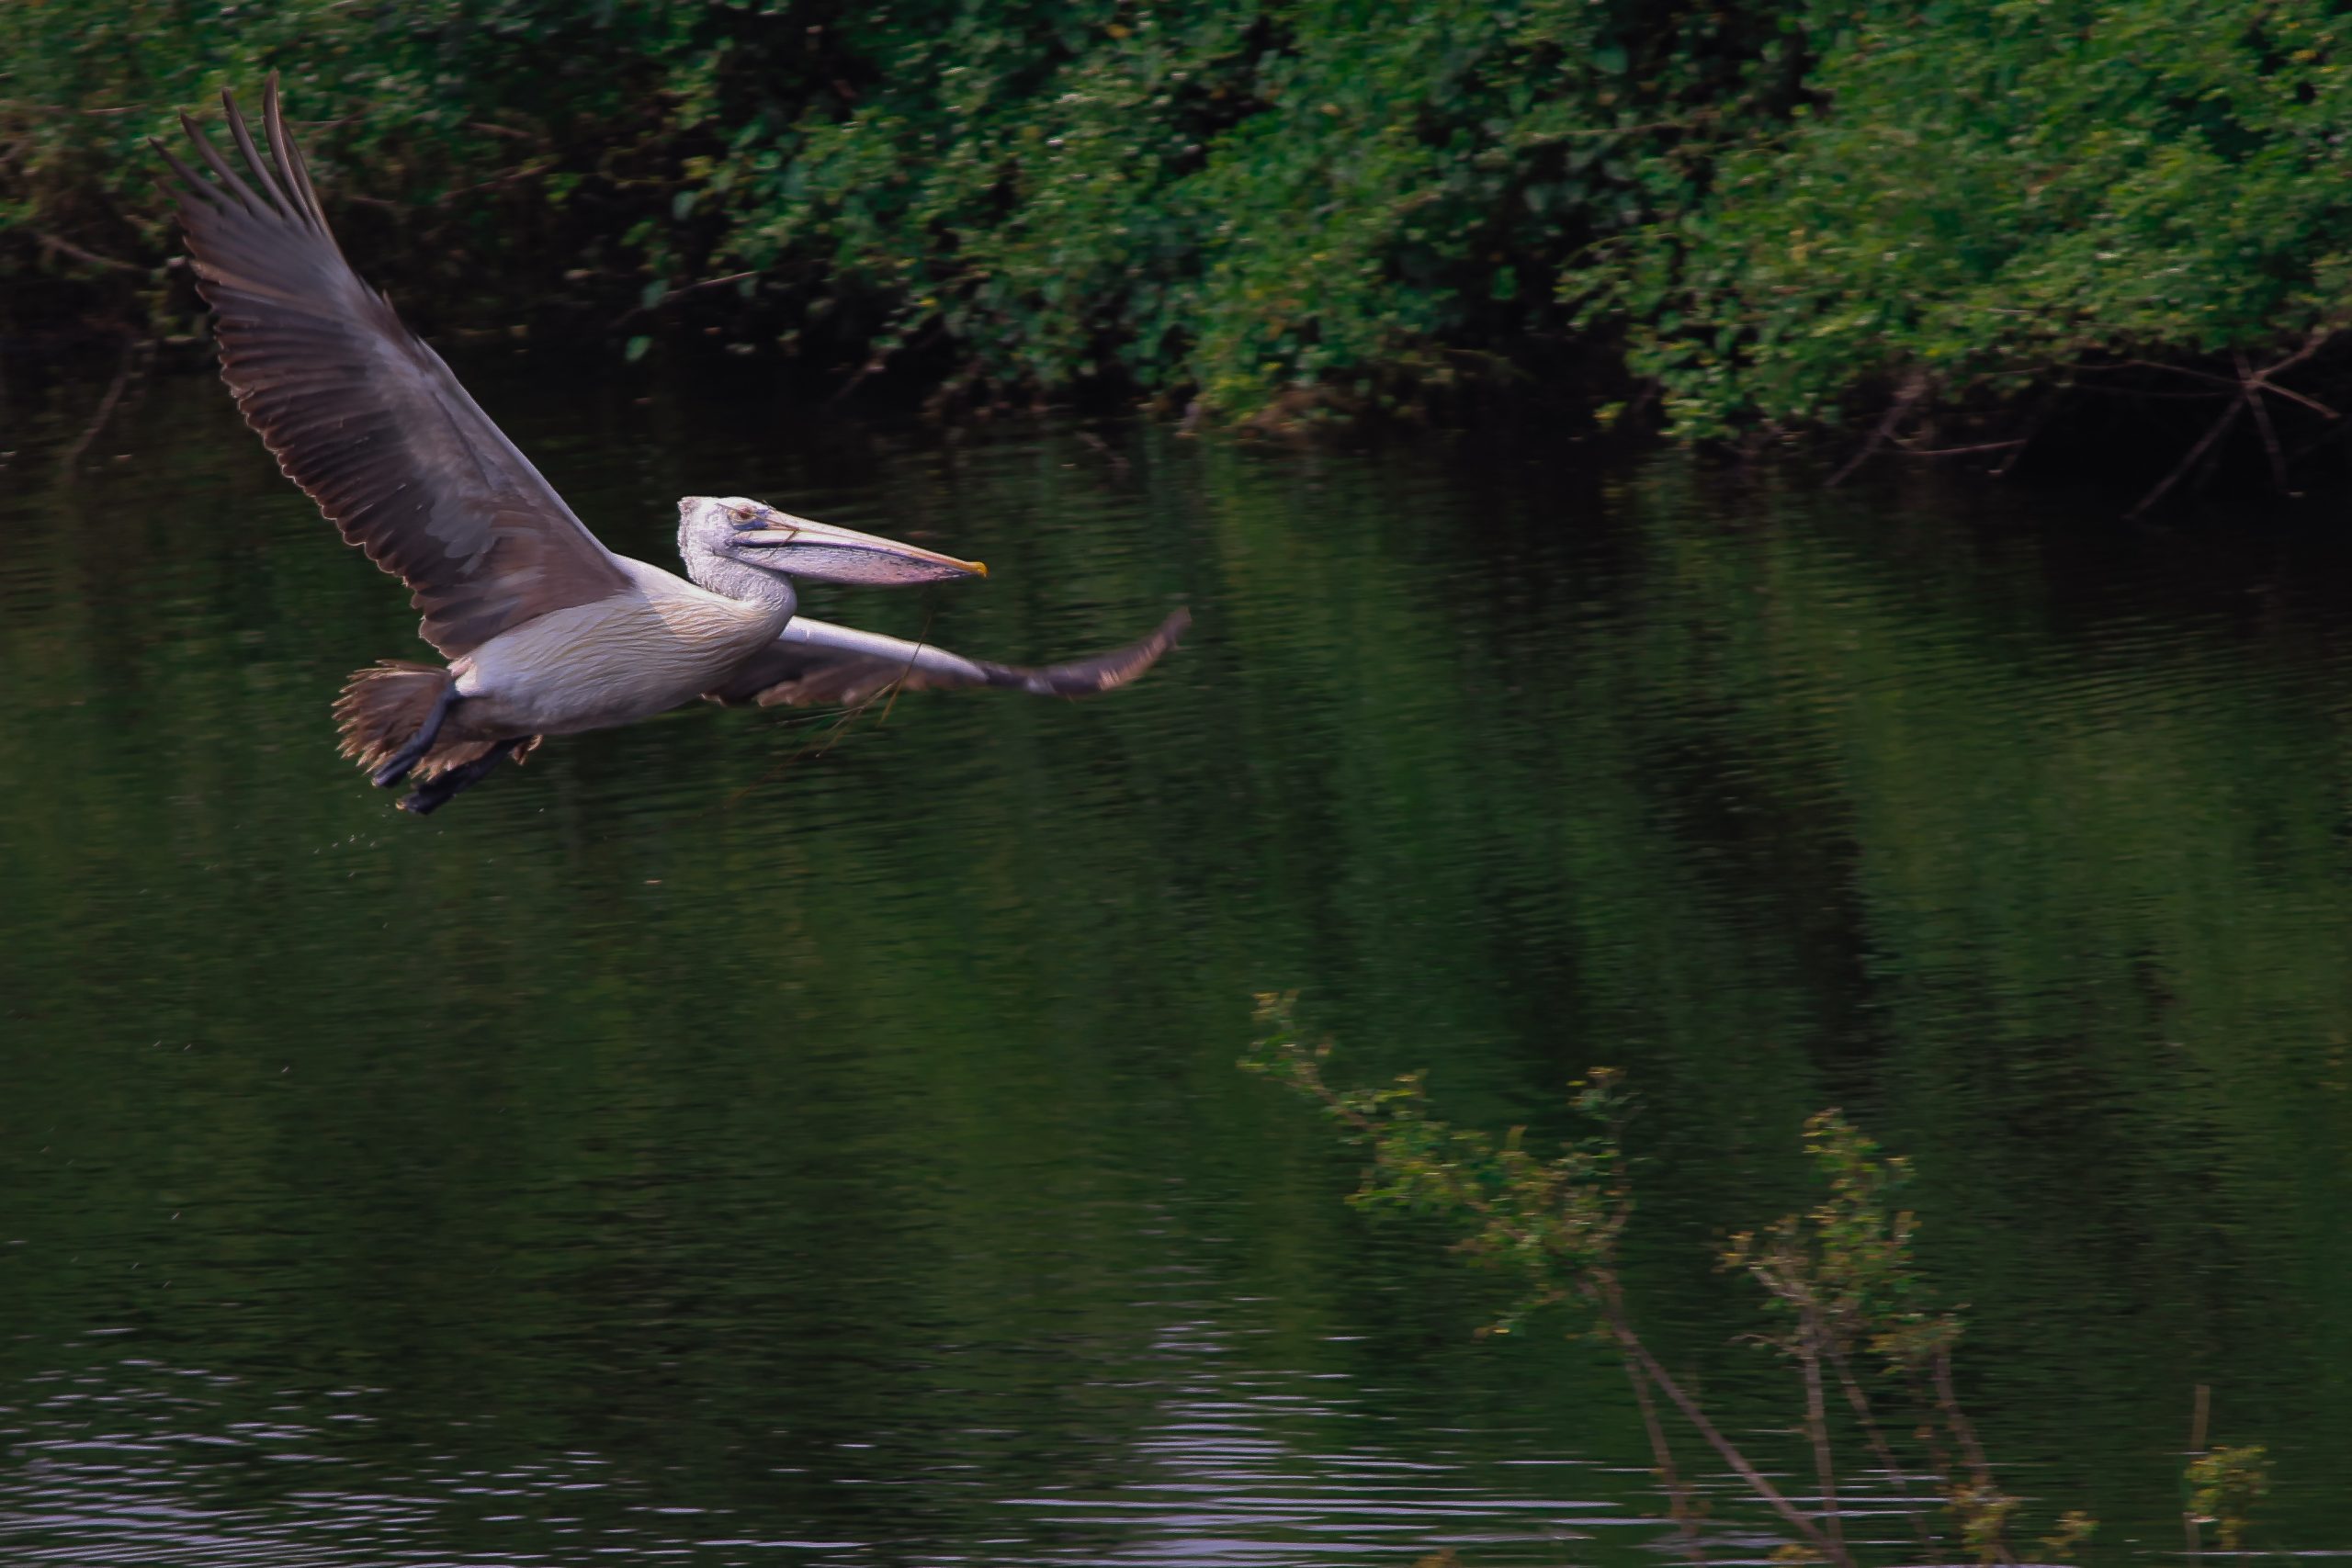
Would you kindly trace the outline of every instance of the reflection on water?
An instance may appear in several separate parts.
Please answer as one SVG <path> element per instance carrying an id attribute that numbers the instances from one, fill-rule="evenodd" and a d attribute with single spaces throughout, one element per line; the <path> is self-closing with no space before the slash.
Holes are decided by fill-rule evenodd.
<path id="1" fill-rule="evenodd" d="M 47 478 L 85 415 L 20 410 L 0 516 L 0 1557 L 57 1563 L 1410 1562 L 1445 1546 L 1477 1564 L 1660 1561 L 1638 1418 L 1606 1357 L 1552 1340 L 1473 1341 L 1490 1301 L 1422 1233 L 1344 1210 L 1352 1162 L 1300 1108 L 1234 1070 L 1254 989 L 1298 987 L 1363 1075 L 1426 1066 L 1447 1114 L 1546 1125 L 1564 1079 L 1596 1060 L 1624 1064 L 1645 1100 L 1632 1291 L 1660 1349 L 1784 1472 L 1794 1405 L 1737 1285 L 1711 1269 L 1714 1238 L 1799 1202 L 1796 1128 L 1832 1102 L 1918 1161 L 1924 1260 L 1969 1307 L 1971 1398 L 2013 1488 L 2098 1516 L 2110 1559 L 2174 1553 L 2191 1389 L 2211 1384 L 2217 1440 L 2267 1443 L 2279 1467 L 2257 1540 L 2309 1551 L 2352 1546 L 2347 1135 L 2352 675 L 2339 627 L 2352 564 L 2329 542 L 2121 533 L 2055 503 L 1736 489 L 1667 459 L 1619 473 L 1510 449 L 1276 454 L 1142 431 L 954 440 L 817 427 L 737 388 L 505 378 L 484 369 L 485 400 L 615 547 L 665 561 L 675 495 L 736 491 L 990 560 L 990 582 L 915 595 L 828 593 L 813 612 L 994 657 L 1034 660 L 1123 642 L 1189 602 L 1195 633 L 1145 682 L 1094 705 L 925 694 L 852 722 L 707 710 L 558 743 L 425 823 L 399 817 L 334 754 L 326 705 L 349 668 L 415 649 L 402 596 L 332 543 L 206 379 L 164 380 L 119 414 L 73 486 Z M 1712 1556 L 1762 1556 L 1753 1511 L 1720 1494 Z M 1856 1512 L 1900 1543 L 1897 1498 Z"/>
<path id="2" fill-rule="evenodd" d="M 1045 1482 L 1026 1495 L 1001 1496 L 973 1483 L 969 1447 L 1018 1434 L 967 1427 L 910 1479 L 890 1482 L 863 1472 L 870 1443 L 846 1443 L 811 1479 L 834 1488 L 910 1487 L 932 1497 L 968 1491 L 977 1539 L 932 1539 L 918 1502 L 882 1540 L 760 1534 L 790 1527 L 767 1508 L 682 1503 L 693 1487 L 583 1450 L 488 1467 L 468 1465 L 470 1433 L 496 1417 L 453 1422 L 437 1442 L 388 1441 L 384 1408 L 398 1393 L 383 1388 L 265 1391 L 266 1418 L 228 1419 L 249 1393 L 235 1377 L 130 1357 L 23 1378 L 24 1403 L 8 1435 L 17 1466 L 0 1538 L 14 1561 L 73 1564 L 545 1562 L 612 1555 L 717 1566 L 775 1561 L 854 1565 L 903 1561 L 1227 1564 L 1415 1560 L 1449 1549 L 1479 1562 L 1552 1564 L 1602 1539 L 1668 1549 L 1657 1518 L 1584 1494 L 1625 1495 L 1636 1483 L 1573 1458 L 1496 1458 L 1501 1432 L 1408 1427 L 1366 1407 L 1342 1375 L 1252 1370 L 1206 1321 L 1173 1325 L 1152 1350 L 1153 1416 L 1125 1438 L 1129 1462 L 1115 1484 Z M 1843 1505 L 1853 1540 L 1901 1546 L 1905 1501 L 1866 1477 Z M 1703 1536 L 1711 1562 L 1766 1563 L 1779 1538 L 1717 1526 Z M 1737 1499 L 1719 1484 L 1710 1504 L 1736 1509 Z"/>
<path id="3" fill-rule="evenodd" d="M 978 1538 L 933 1540 L 919 1501 L 880 1540 L 815 1539 L 765 1508 L 684 1503 L 675 1482 L 581 1450 L 489 1468 L 467 1463 L 471 1423 L 454 1423 L 438 1444 L 387 1443 L 382 1410 L 394 1390 L 328 1389 L 310 1402 L 277 1389 L 268 1419 L 227 1421 L 238 1379 L 132 1358 L 25 1379 L 25 1423 L 10 1433 L 18 1470 L 0 1533 L 10 1561 L 69 1563 L 563 1562 L 606 1555 L 714 1565 L 786 1561 L 850 1565 L 902 1561 L 1160 1562 L 1242 1564 L 1419 1557 L 1447 1546 L 1498 1562 L 1548 1562 L 1597 1529 L 1655 1540 L 1657 1520 L 1555 1493 L 1585 1468 L 1567 1461 L 1521 1461 L 1515 1470 L 1459 1451 L 1452 1433 L 1398 1433 L 1328 1380 L 1243 1371 L 1185 1378 L 1181 1363 L 1210 1347 L 1188 1340 L 1189 1325 L 1160 1348 L 1171 1363 L 1154 1419 L 1131 1437 L 1133 1476 L 1115 1488 L 1048 1482 L 1018 1497 L 975 1490 L 960 1442 L 935 1454 L 913 1485 L 929 1497 L 969 1491 Z M 814 1479 L 840 1490 L 893 1485 L 861 1471 L 865 1443 L 850 1443 Z M 965 1440 L 1011 1438 L 1010 1432 L 967 1431 Z"/>

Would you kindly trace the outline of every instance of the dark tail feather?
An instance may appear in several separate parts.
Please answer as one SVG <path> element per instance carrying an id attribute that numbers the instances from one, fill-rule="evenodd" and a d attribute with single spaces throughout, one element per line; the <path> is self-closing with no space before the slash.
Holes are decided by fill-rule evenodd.
<path id="1" fill-rule="evenodd" d="M 340 730 L 340 752 L 370 772 L 379 767 L 416 734 L 454 677 L 442 667 L 401 660 L 385 660 L 353 673 L 333 708 Z M 426 778 L 481 758 L 493 749 L 495 742 L 451 738 L 437 743 L 417 765 L 416 776 Z"/>

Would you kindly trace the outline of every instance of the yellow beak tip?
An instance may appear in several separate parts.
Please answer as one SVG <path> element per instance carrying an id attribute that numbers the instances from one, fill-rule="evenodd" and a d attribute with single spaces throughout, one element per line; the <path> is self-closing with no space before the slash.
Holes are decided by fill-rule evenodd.
<path id="1" fill-rule="evenodd" d="M 983 579 L 989 577 L 989 570 L 985 562 L 978 561 L 972 561 L 967 563 L 976 575 Z"/>

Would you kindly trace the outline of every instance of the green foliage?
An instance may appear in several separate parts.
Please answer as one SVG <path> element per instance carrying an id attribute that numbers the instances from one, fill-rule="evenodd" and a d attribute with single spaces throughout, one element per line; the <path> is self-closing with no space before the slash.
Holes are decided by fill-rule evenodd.
<path id="1" fill-rule="evenodd" d="M 2196 1525 L 2214 1527 L 2219 1544 L 2226 1551 L 2241 1551 L 2254 1506 L 2270 1491 L 2270 1465 L 2265 1448 L 2259 1445 L 2218 1446 L 2192 1460 L 2184 1474 L 2189 1489 L 2188 1514 Z"/>
<path id="2" fill-rule="evenodd" d="M 2072 1561 L 2085 1545 L 2095 1538 L 2098 1521 L 2081 1510 L 2068 1510 L 2060 1516 L 2056 1529 L 2050 1534 L 2041 1538 L 2039 1544 L 2053 1558 L 2059 1561 Z"/>
<path id="3" fill-rule="evenodd" d="M 1619 1130 L 1626 1106 L 1617 1073 L 1602 1067 L 1571 1087 L 1571 1107 L 1587 1130 L 1546 1161 L 1528 1151 L 1519 1127 L 1498 1140 L 1432 1119 L 1422 1074 L 1408 1074 L 1380 1088 L 1336 1089 L 1322 1076 L 1329 1043 L 1306 1044 L 1296 1032 L 1291 997 L 1261 994 L 1256 1005 L 1261 1033 L 1240 1065 L 1313 1099 L 1372 1155 L 1373 1166 L 1351 1201 L 1367 1207 L 1439 1213 L 1464 1228 L 1460 1249 L 1477 1261 L 1515 1273 L 1521 1283 L 1518 1300 L 1490 1331 L 1509 1333 L 1537 1311 L 1558 1305 L 1590 1310 L 1605 1304 L 1618 1240 L 1633 1208 Z"/>
<path id="4" fill-rule="evenodd" d="M 1834 1109 L 1811 1115 L 1804 1127 L 1804 1151 L 1826 1191 L 1823 1200 L 1810 1211 L 1782 1217 L 1760 1230 L 1736 1233 L 1724 1253 L 1724 1265 L 1746 1269 L 1764 1289 L 1775 1312 L 1796 1321 L 1795 1336 L 1808 1337 L 1822 1352 L 1844 1355 L 1863 1345 L 1906 1367 L 1920 1367 L 1960 1337 L 1958 1318 L 1929 1306 L 1929 1291 L 1918 1276 L 1909 1247 L 1916 1217 L 1893 1201 L 1912 1176 L 1907 1159 L 1888 1156 Z M 1794 1354 L 1807 1347 L 1784 1336 L 1773 1341 Z"/>
<path id="5" fill-rule="evenodd" d="M 1957 1486 L 1951 1493 L 1951 1508 L 1960 1526 L 1962 1545 L 1984 1565 L 2013 1561 L 2006 1545 L 2007 1528 L 2020 1500 L 1984 1483 Z"/>
<path id="6" fill-rule="evenodd" d="M 61 275 L 130 285 L 155 310 L 170 298 L 154 281 L 174 245 L 148 138 L 176 143 L 178 112 L 218 121 L 217 92 L 233 87 L 250 108 L 266 71 L 281 70 L 290 118 L 324 176 L 331 204 L 390 206 L 400 241 L 364 261 L 372 276 L 416 293 L 426 282 L 455 283 L 467 298 L 482 290 L 484 263 L 537 255 L 553 215 L 587 177 L 623 188 L 637 141 L 662 128 L 662 116 L 647 112 L 696 35 L 693 8 L 646 4 L 584 6 L 550 0 L 305 0 L 259 6 L 218 0 L 18 1 L 0 15 L 0 278 Z M 566 243 L 566 264 L 598 261 L 599 242 Z"/>
<path id="7" fill-rule="evenodd" d="M 1925 8 L 1866 4 L 1816 26 L 1821 52 L 1805 83 L 1812 98 L 1782 128 L 1725 152 L 1705 203 L 1655 225 L 1597 273 L 1566 278 L 1588 299 L 1588 315 L 1627 321 L 1634 368 L 1661 383 L 1673 428 L 1690 436 L 1723 436 L 1759 421 L 1821 421 L 1871 388 L 1996 398 L 2121 358 L 2269 351 L 2337 321 L 2352 265 L 2352 155 L 2339 131 L 2352 112 L 2351 32 L 2339 6 L 2313 0 L 2233 9 L 2160 0 L 1996 1 Z"/>
<path id="8" fill-rule="evenodd" d="M 953 391 L 997 397 L 1098 384 L 1200 397 L 1216 409 L 1357 407 L 1551 353 L 1578 328 L 1660 392 L 1671 431 L 1702 440 L 1833 422 L 1866 404 L 2000 400 L 2138 360 L 2267 362 L 2342 321 L 2352 269 L 2349 23 L 2327 0 L 2283 0 L 2251 12 L 2175 0 L 1979 0 L 1919 8 L 1871 0 L 1643 6 L 1632 0 L 1215 0 L 1176 8 L 1117 0 L 911 0 L 862 8 L 817 0 L 300 0 L 260 8 L 222 0 L 19 0 L 0 17 L 0 276 L 75 279 L 93 299 L 170 303 L 154 272 L 171 250 L 142 142 L 214 91 L 279 67 L 332 194 L 397 228 L 366 260 L 386 283 L 507 321 L 515 296 L 607 301 L 635 344 L 677 299 L 739 340 L 876 370 L 904 359 Z M 687 287 L 752 271 L 739 299 Z"/>
<path id="9" fill-rule="evenodd" d="M 1764 1289 L 1770 1310 L 1785 1326 L 1761 1337 L 1797 1364 L 1807 1393 L 1806 1424 L 1825 1495 L 1835 1495 L 1824 1388 L 1835 1379 L 1891 1474 L 1901 1474 L 1851 1359 L 1860 1348 L 1876 1351 L 1914 1385 L 1931 1384 L 1943 1426 L 1969 1461 L 1964 1473 L 1953 1472 L 1944 1460 L 1946 1499 L 1963 1547 L 1985 1563 L 2012 1561 L 2006 1541 L 2019 1500 L 1996 1486 L 1952 1391 L 1948 1359 L 1962 1330 L 1957 1315 L 1937 1308 L 1911 1255 L 1915 1216 L 1894 1203 L 1912 1174 L 1906 1158 L 1890 1156 L 1833 1108 L 1809 1116 L 1804 1129 L 1804 1149 L 1824 1192 L 1815 1206 L 1731 1237 L 1721 1258 L 1725 1266 L 1743 1269 Z"/>
<path id="10" fill-rule="evenodd" d="M 537 0 L 302 0 L 281 6 L 124 0 L 101 7 L 32 0 L 0 11 L 0 50 L 10 62 L 0 107 L 0 247 L 17 269 L 149 271 L 168 253 L 142 138 L 170 133 L 173 112 L 277 66 L 335 200 L 389 203 L 403 224 L 402 247 L 368 259 L 391 284 L 410 284 L 421 253 L 531 250 L 575 292 L 627 282 L 647 307 L 702 275 L 757 268 L 771 299 L 735 324 L 766 321 L 790 351 L 823 338 L 885 364 L 899 348 L 944 349 L 953 383 L 1051 389 L 1095 378 L 1200 393 L 1245 412 L 1288 388 L 1356 400 L 1399 370 L 1441 382 L 1487 351 L 1510 351 L 1563 324 L 1549 281 L 1575 250 L 1673 210 L 1697 189 L 1691 131 L 1750 111 L 1784 75 L 1779 16 L 1684 4 L 1450 0 L 1407 7 L 1341 0 L 1227 0 L 1168 10 L 1103 0 L 984 6 L 945 0 L 847 8 L 814 0 L 613 0 L 590 7 Z"/>
<path id="11" fill-rule="evenodd" d="M 1985 1564 L 2016 1564 L 2009 1542 L 2023 1500 L 2000 1489 L 1955 1393 L 1950 1354 L 1961 1330 L 1957 1317 L 1935 1306 L 1912 1257 L 1913 1214 L 1895 1204 L 1910 1169 L 1831 1109 L 1807 1118 L 1804 1150 L 1823 1191 L 1819 1201 L 1760 1228 L 1732 1236 L 1720 1257 L 1762 1286 L 1780 1331 L 1761 1337 L 1800 1368 L 1805 1403 L 1803 1430 L 1812 1448 L 1822 1504 L 1817 1516 L 1798 1510 L 1644 1347 L 1623 1289 L 1617 1250 L 1634 1207 L 1622 1136 L 1631 1104 L 1619 1074 L 1598 1069 L 1571 1089 L 1581 1130 L 1551 1160 L 1526 1150 L 1521 1128 L 1498 1140 L 1433 1119 L 1422 1074 L 1405 1074 L 1385 1087 L 1336 1088 L 1325 1075 L 1329 1043 L 1307 1044 L 1295 1022 L 1295 997 L 1262 993 L 1256 1000 L 1261 1033 L 1240 1063 L 1321 1105 L 1373 1163 L 1353 1201 L 1434 1213 L 1461 1232 L 1460 1249 L 1520 1275 L 1520 1296 L 1502 1327 L 1539 1309 L 1565 1305 L 1576 1314 L 1577 1330 L 1620 1350 L 1647 1430 L 1671 1510 L 1695 1543 L 1695 1519 L 1652 1393 L 1660 1394 L 1759 1500 L 1771 1506 L 1796 1536 L 1774 1553 L 1776 1562 L 1824 1562 L 1853 1568 L 1837 1495 L 1838 1465 L 1825 1390 L 1836 1383 L 1883 1477 L 1907 1492 L 1911 1461 L 1901 1458 L 1877 1414 L 1891 1390 L 1872 1391 L 1853 1363 L 1852 1352 L 1874 1349 L 1888 1361 L 1887 1374 L 1925 1408 L 1914 1438 L 1937 1480 L 1961 1548 Z M 2097 1521 L 2081 1511 L 2066 1511 L 2042 1543 L 2062 1559 L 2091 1538 Z M 2209 1512 L 2242 1517 L 2232 1510 L 2250 1471 L 2216 1466 Z M 1945 1550 L 1924 1513 L 1912 1511 L 1921 1547 L 1939 1558 Z"/>
<path id="12" fill-rule="evenodd" d="M 807 254 L 892 297 L 885 344 L 936 331 L 968 347 L 972 373 L 1048 386 L 1113 373 L 1147 387 L 1192 384 L 1220 406 L 1248 410 L 1283 386 L 1350 387 L 1352 374 L 1406 364 L 1443 378 L 1438 349 L 1514 344 L 1554 320 L 1546 276 L 1569 250 L 1657 212 L 1690 187 L 1687 171 L 1627 151 L 1675 141 L 1649 121 L 1717 112 L 1778 25 L 1750 26 L 1737 10 L 1532 0 L 1504 6 L 1469 0 L 1402 6 L 1322 0 L 1280 5 L 1238 0 L 1167 10 L 1085 0 L 1054 7 L 896 6 L 844 24 L 845 47 L 876 71 L 871 93 L 742 127 L 708 176 L 733 224 L 719 246 L 756 267 Z"/>

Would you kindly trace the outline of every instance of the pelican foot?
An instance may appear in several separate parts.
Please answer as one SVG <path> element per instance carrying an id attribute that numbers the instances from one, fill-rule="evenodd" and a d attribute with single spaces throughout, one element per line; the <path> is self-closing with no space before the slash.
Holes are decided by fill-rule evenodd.
<path id="1" fill-rule="evenodd" d="M 389 787 L 401 781 L 432 747 L 448 714 L 458 700 L 454 680 L 443 689 L 414 736 L 371 775 L 371 784 L 378 788 Z"/>
<path id="2" fill-rule="evenodd" d="M 428 780 L 396 803 L 398 808 L 421 817 L 430 814 L 460 792 L 489 775 L 504 758 L 518 754 L 528 744 L 528 738 L 500 741 L 481 758 L 454 767 Z"/>

